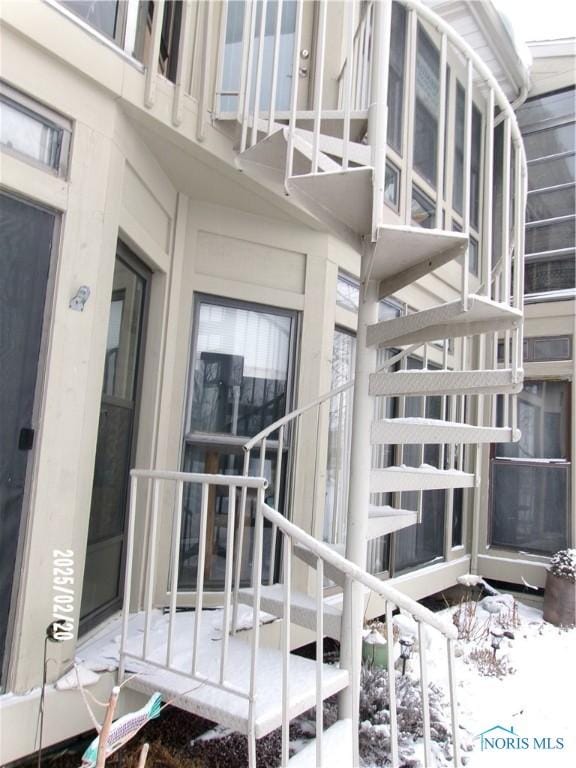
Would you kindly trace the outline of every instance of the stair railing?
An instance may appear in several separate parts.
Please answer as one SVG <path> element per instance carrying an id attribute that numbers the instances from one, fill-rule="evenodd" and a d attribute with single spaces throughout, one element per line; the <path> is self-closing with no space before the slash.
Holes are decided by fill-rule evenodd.
<path id="1" fill-rule="evenodd" d="M 275 468 L 274 477 L 270 479 L 274 492 L 272 505 L 275 510 L 279 510 L 281 488 L 285 487 L 285 494 L 288 508 L 293 488 L 288 487 L 290 478 L 297 475 L 298 465 L 298 438 L 302 421 L 305 416 L 311 415 L 316 425 L 316 435 L 318 436 L 323 410 L 337 402 L 337 431 L 342 428 L 344 421 L 343 413 L 344 409 L 343 399 L 353 387 L 355 381 L 349 380 L 340 386 L 320 396 L 303 406 L 297 408 L 271 424 L 249 440 L 244 445 L 243 477 L 249 477 L 252 457 L 257 456 L 259 464 L 257 474 L 262 477 L 265 475 L 266 452 L 271 435 L 278 432 L 275 453 Z M 234 573 L 233 632 L 237 627 L 238 593 L 241 586 L 242 572 L 242 564 L 244 560 L 244 526 L 240 526 Z M 268 584 L 273 582 L 276 569 L 277 537 L 276 526 L 272 525 L 270 544 Z M 289 441 L 296 451 L 295 466 L 291 469 L 288 462 L 283 462 Z M 247 487 L 243 487 L 241 491 L 240 506 L 240 519 L 244 521 L 247 508 Z M 321 440 L 316 440 L 314 480 L 315 485 L 320 461 L 319 449 Z M 316 518 L 316 493 L 314 496 L 310 518 L 313 529 Z"/>

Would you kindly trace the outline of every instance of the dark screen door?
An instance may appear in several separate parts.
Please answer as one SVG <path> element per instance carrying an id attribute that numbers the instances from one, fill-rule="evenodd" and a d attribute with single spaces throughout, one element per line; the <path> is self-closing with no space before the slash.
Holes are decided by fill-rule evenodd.
<path id="1" fill-rule="evenodd" d="M 45 303 L 55 219 L 54 214 L 6 195 L 0 195 L 0 671 L 3 667 L 20 530 L 27 465 L 34 438 L 33 412 Z"/>
<path id="2" fill-rule="evenodd" d="M 100 414 L 81 609 L 81 630 L 85 631 L 120 607 L 122 583 L 126 520 L 126 509 L 129 473 L 132 463 L 139 381 L 148 274 L 120 243 L 115 265 L 111 298 Z"/>

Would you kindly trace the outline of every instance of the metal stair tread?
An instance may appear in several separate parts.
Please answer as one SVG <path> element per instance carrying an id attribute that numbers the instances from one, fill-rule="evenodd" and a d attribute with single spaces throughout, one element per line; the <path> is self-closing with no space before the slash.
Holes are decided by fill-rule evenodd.
<path id="1" fill-rule="evenodd" d="M 370 493 L 395 492 L 474 487 L 477 483 L 476 475 L 453 469 L 443 470 L 425 464 L 418 467 L 398 466 L 371 470 L 370 479 Z"/>
<path id="2" fill-rule="evenodd" d="M 130 688 L 149 695 L 157 691 L 161 693 L 165 700 L 172 700 L 172 704 L 191 713 L 219 723 L 246 735 L 248 731 L 249 700 L 191 679 L 185 675 L 149 666 L 144 674 L 133 677 L 124 684 Z M 282 722 L 282 696 L 281 685 L 272 685 L 270 681 L 282 681 L 282 651 L 261 646 L 258 653 L 257 684 L 258 695 L 255 700 L 255 737 L 260 738 L 280 726 Z M 316 695 L 316 662 L 291 654 L 289 658 L 289 702 L 290 718 L 295 717 L 315 705 Z M 245 663 L 229 663 L 226 678 L 229 683 L 248 690 L 250 669 L 250 645 L 243 640 L 230 637 L 230 655 L 240 659 L 245 659 Z M 327 698 L 346 687 L 349 680 L 348 672 L 326 663 L 323 670 L 323 697 Z"/>
<path id="3" fill-rule="evenodd" d="M 292 589 L 291 594 L 290 614 L 291 622 L 303 627 L 314 630 L 316 629 L 316 622 L 317 608 L 316 599 L 305 593 Z M 279 618 L 284 618 L 284 588 L 282 584 L 262 585 L 260 606 L 262 610 Z M 340 629 L 342 614 L 342 609 L 328 604 L 324 600 L 323 605 L 325 635 L 338 639 L 340 635 Z M 253 588 L 245 588 L 240 590 L 238 596 L 239 602 L 249 605 L 253 605 Z"/>
<path id="4" fill-rule="evenodd" d="M 369 381 L 369 394 L 375 396 L 468 394 L 493 394 L 518 393 L 523 388 L 522 379 L 513 369 L 501 369 L 467 370 L 432 370 L 428 369 L 396 371 L 396 372 L 383 371 L 370 374 Z"/>
<path id="5" fill-rule="evenodd" d="M 295 544 L 293 548 L 294 555 L 311 567 L 316 569 L 317 560 L 317 556 L 304 546 Z M 344 586 L 345 581 L 345 577 L 339 569 L 333 568 L 329 563 L 324 563 L 324 573 L 327 578 L 333 581 L 340 586 Z M 330 548 L 342 556 L 345 556 L 345 544 L 332 544 L 323 542 Z"/>
<path id="6" fill-rule="evenodd" d="M 367 534 L 367 539 L 369 540 L 380 537 L 413 525 L 418 522 L 418 514 L 416 511 L 393 507 L 386 505 L 379 506 L 370 504 L 368 513 Z"/>
<path id="7" fill-rule="evenodd" d="M 348 719 L 340 719 L 322 733 L 322 750 L 323 764 L 332 768 L 350 768 L 353 764 L 352 720 Z M 288 763 L 289 768 L 317 768 L 316 745 L 316 739 L 309 742 L 304 748 L 290 759 Z"/>
<path id="8" fill-rule="evenodd" d="M 465 252 L 468 242 L 468 236 L 462 233 L 405 225 L 386 225 L 378 228 L 371 277 L 379 281 L 379 298 L 384 298 L 452 260 L 457 259 Z"/>
<path id="9" fill-rule="evenodd" d="M 367 346 L 399 346 L 442 339 L 510 329 L 519 324 L 522 318 L 521 310 L 489 299 L 483 296 L 471 295 L 468 300 L 468 308 L 464 311 L 461 298 L 450 302 L 401 317 L 382 321 L 367 328 Z"/>
<path id="10" fill-rule="evenodd" d="M 520 438 L 520 432 L 507 427 L 496 427 L 472 425 L 435 419 L 411 417 L 402 418 L 381 419 L 372 423 L 371 428 L 371 444 L 447 444 L 474 443 L 479 444 L 513 442 Z"/>

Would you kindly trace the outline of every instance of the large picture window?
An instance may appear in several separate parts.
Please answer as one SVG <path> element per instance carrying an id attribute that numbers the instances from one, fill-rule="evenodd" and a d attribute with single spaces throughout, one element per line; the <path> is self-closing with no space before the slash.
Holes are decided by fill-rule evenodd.
<path id="1" fill-rule="evenodd" d="M 203 296 L 196 300 L 193 351 L 190 370 L 189 392 L 184 441 L 183 471 L 216 474 L 243 474 L 244 442 L 287 413 L 292 391 L 296 327 L 296 314 L 262 306 L 239 303 Z M 228 510 L 228 488 L 216 488 L 209 501 L 209 536 L 206 557 L 205 585 L 217 590 L 222 587 L 226 552 L 226 534 Z M 180 577 L 181 587 L 195 587 L 200 516 L 199 488 L 191 487 L 185 496 Z M 243 577 L 248 578 L 254 518 L 254 499 L 249 497 L 246 511 L 243 562 Z M 269 482 L 267 495 L 274 497 L 274 486 L 277 444 L 271 434 L 264 462 L 264 473 Z M 264 578 L 268 577 L 270 547 L 265 545 L 271 531 L 265 529 Z M 254 455 L 249 474 L 260 475 L 260 456 Z M 288 439 L 285 444 L 284 469 L 288 450 Z"/>

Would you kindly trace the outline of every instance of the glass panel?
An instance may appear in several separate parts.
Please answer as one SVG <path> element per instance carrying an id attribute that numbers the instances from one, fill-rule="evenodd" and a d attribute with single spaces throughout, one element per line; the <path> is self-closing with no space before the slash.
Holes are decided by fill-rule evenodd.
<path id="1" fill-rule="evenodd" d="M 359 288 L 358 284 L 349 278 L 339 275 L 337 279 L 336 300 L 337 305 L 352 312 L 357 313 L 359 308 Z"/>
<path id="2" fill-rule="evenodd" d="M 576 109 L 574 89 L 564 91 L 547 95 L 526 101 L 517 112 L 517 117 L 520 128 L 524 128 L 545 120 L 574 115 Z"/>
<path id="3" fill-rule="evenodd" d="M 351 426 L 353 390 L 348 390 L 330 401 L 329 424 L 323 540 L 333 543 L 345 543 L 349 483 Z M 353 378 L 356 346 L 356 340 L 353 335 L 336 329 L 334 333 L 332 360 L 332 372 L 331 389 L 335 389 Z"/>
<path id="4" fill-rule="evenodd" d="M 464 160 L 463 155 L 464 151 L 465 129 L 465 91 L 461 84 L 457 82 L 456 91 L 455 124 L 454 135 L 455 140 L 454 159 L 453 188 L 453 208 L 462 215 L 464 190 L 463 186 L 464 172 Z"/>
<path id="5" fill-rule="evenodd" d="M 214 304 L 201 301 L 197 321 L 197 336 L 193 372 L 193 398 L 188 431 L 235 435 L 252 436 L 285 414 L 291 339 L 293 322 L 292 317 L 266 311 Z"/>
<path id="6" fill-rule="evenodd" d="M 570 360 L 572 352 L 571 345 L 572 340 L 570 336 L 565 336 L 561 337 L 551 337 L 529 338 L 524 340 L 524 354 L 523 358 L 525 362 L 536 362 L 549 361 Z"/>
<path id="7" fill-rule="evenodd" d="M 33 408 L 40 351 L 45 302 L 55 218 L 54 214 L 5 195 L 0 195 L 0 435 L 0 675 L 2 671 L 13 583 L 18 572 L 17 553 L 21 527 L 22 505 L 25 488 L 29 451 L 19 449 L 20 429 L 32 427 Z"/>
<path id="8" fill-rule="evenodd" d="M 544 188 L 574 181 L 576 178 L 576 155 L 568 155 L 568 156 L 555 159 L 533 162 L 528 165 L 528 185 L 530 190 Z"/>
<path id="9" fill-rule="evenodd" d="M 216 486 L 208 495 L 208 516 L 205 567 L 205 588 L 222 589 L 225 573 L 229 493 L 227 486 Z M 198 562 L 201 502 L 201 486 L 197 484 L 186 484 L 183 507 L 179 584 L 180 589 L 194 589 L 196 585 Z M 241 447 L 200 446 L 188 444 L 185 449 L 183 472 L 234 475 L 243 475 L 244 452 Z M 241 578 L 246 585 L 250 582 L 255 520 L 255 492 L 249 489 L 247 495 Z M 274 496 L 274 481 L 276 469 L 276 450 L 267 453 L 264 465 L 264 475 L 270 483 L 266 491 L 266 501 L 272 504 Z M 263 579 L 268 580 L 271 558 L 272 527 L 265 522 L 264 530 L 263 567 Z M 248 474 L 260 476 L 260 456 L 252 456 Z M 236 514 L 237 526 L 234 534 L 238 537 L 241 494 L 239 487 L 236 491 Z M 281 509 L 284 486 L 281 490 Z"/>
<path id="10" fill-rule="evenodd" d="M 222 92 L 238 92 L 240 88 L 242 57 L 242 41 L 245 7 L 245 0 L 232 0 L 228 2 L 226 36 L 221 87 Z M 296 0 L 284 0 L 282 7 L 281 36 L 278 58 L 276 109 L 289 110 L 292 78 L 292 65 L 296 18 Z M 270 0 L 266 5 L 265 37 L 262 60 L 262 75 L 260 97 L 260 109 L 265 110 L 269 107 L 273 70 L 274 43 L 278 4 L 277 0 Z M 220 99 L 220 109 L 224 112 L 236 112 L 238 108 L 238 95 L 222 95 Z M 258 0 L 256 12 L 255 35 L 254 45 L 257 52 L 260 36 L 260 21 L 262 10 L 262 0 Z M 252 94 L 254 94 L 256 75 L 256 54 L 252 70 Z"/>
<path id="11" fill-rule="evenodd" d="M 573 214 L 576 209 L 576 187 L 572 186 L 566 188 L 544 192 L 529 194 L 527 198 L 526 217 L 528 222 L 533 221 L 539 221 L 556 217 Z"/>
<path id="12" fill-rule="evenodd" d="M 436 214 L 435 205 L 433 201 L 423 193 L 419 191 L 416 187 L 413 187 L 412 195 L 411 212 L 413 222 L 425 228 L 434 228 L 436 224 Z"/>
<path id="13" fill-rule="evenodd" d="M 423 517 L 422 522 L 401 530 L 395 534 L 395 567 L 397 573 L 409 569 L 428 564 L 432 561 L 443 557 L 444 533 L 445 491 L 423 491 Z"/>
<path id="14" fill-rule="evenodd" d="M 386 203 L 390 205 L 394 210 L 398 210 L 399 202 L 400 172 L 393 165 L 386 163 L 384 199 Z"/>
<path id="15" fill-rule="evenodd" d="M 564 459 L 568 457 L 569 443 L 567 415 L 569 411 L 568 404 L 568 385 L 561 381 L 540 381 L 530 380 L 525 383 L 523 391 L 518 395 L 518 426 L 522 434 L 520 441 L 515 443 L 497 444 L 496 456 L 523 459 Z"/>
<path id="16" fill-rule="evenodd" d="M 59 169 L 61 141 L 63 130 L 2 96 L 0 100 L 0 144 L 50 168 Z"/>
<path id="17" fill-rule="evenodd" d="M 568 546 L 570 478 L 570 465 L 555 465 L 551 464 L 529 465 L 494 461 L 492 465 L 492 508 L 490 538 L 492 545 L 551 555 L 555 552 Z"/>
<path id="18" fill-rule="evenodd" d="M 532 226 L 526 228 L 525 244 L 525 250 L 527 254 L 558 250 L 565 248 L 574 248 L 576 244 L 576 240 L 575 219 L 570 219 L 564 221 L 554 222 Z"/>
<path id="19" fill-rule="evenodd" d="M 469 271 L 473 274 L 478 276 L 479 272 L 479 251 L 478 242 L 472 237 L 470 237 L 469 244 Z"/>
<path id="20" fill-rule="evenodd" d="M 553 258 L 534 261 L 526 261 L 525 266 L 525 294 L 532 294 L 571 289 L 576 287 L 576 263 L 575 252 L 560 258 Z"/>
<path id="21" fill-rule="evenodd" d="M 477 229 L 479 224 L 480 200 L 481 153 L 482 137 L 482 117 L 480 112 L 474 105 L 472 109 L 471 154 L 470 222 L 472 226 Z"/>
<path id="22" fill-rule="evenodd" d="M 126 518 L 126 505 L 129 469 L 131 465 L 139 351 L 141 342 L 146 279 L 117 256 L 115 265 L 109 318 L 107 343 L 94 471 L 81 607 L 82 631 L 118 607 L 121 587 L 121 569 Z M 119 244 L 119 253 L 125 249 Z"/>
<path id="23" fill-rule="evenodd" d="M 124 2 L 116 0 L 61 0 L 62 4 L 93 27 L 105 35 L 113 39 L 116 37 L 118 14 L 120 7 Z"/>
<path id="24" fill-rule="evenodd" d="M 463 489 L 459 488 L 453 491 L 452 531 L 452 547 L 462 546 L 463 540 Z"/>
<path id="25" fill-rule="evenodd" d="M 389 72 L 388 85 L 388 95 L 387 99 L 388 111 L 387 142 L 401 155 L 403 116 L 403 92 L 405 61 L 406 11 L 401 4 L 395 1 L 392 5 Z"/>
<path id="26" fill-rule="evenodd" d="M 144 297 L 144 281 L 121 261 L 117 260 L 114 276 L 114 286 L 110 309 L 103 388 L 103 395 L 129 400 L 134 398 L 135 390 L 138 344 L 138 337 Z"/>
<path id="27" fill-rule="evenodd" d="M 419 24 L 418 31 L 418 38 L 416 68 L 415 117 L 413 160 L 414 166 L 432 185 L 436 185 L 436 161 L 438 137 L 439 83 L 439 56 L 438 51 L 423 28 Z"/>
<path id="28" fill-rule="evenodd" d="M 576 148 L 576 133 L 574 123 L 567 124 L 547 129 L 526 134 L 523 136 L 526 153 L 528 160 L 564 152 L 573 152 Z"/>

